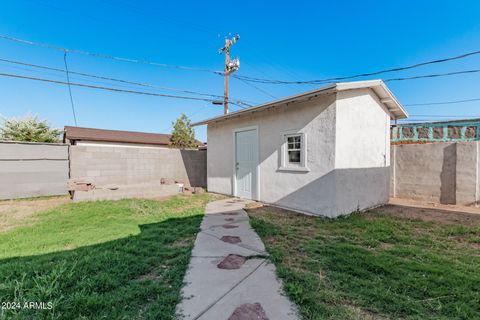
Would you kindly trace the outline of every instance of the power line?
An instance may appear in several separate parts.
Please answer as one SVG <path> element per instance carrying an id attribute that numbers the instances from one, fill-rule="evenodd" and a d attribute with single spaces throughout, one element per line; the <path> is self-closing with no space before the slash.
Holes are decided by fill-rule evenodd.
<path id="1" fill-rule="evenodd" d="M 190 120 L 192 116 L 196 115 L 200 112 L 204 111 L 205 110 L 207 106 L 205 105 L 202 107 L 198 108 L 195 112 L 187 114 L 186 116 L 187 116 Z M 169 127 L 167 127 L 164 129 L 160 130 L 160 132 L 164 132 L 168 130 L 173 129 L 173 123 L 171 123 Z"/>
<path id="2" fill-rule="evenodd" d="M 89 77 L 112 81 L 158 89 L 174 91 L 190 94 L 200 95 L 218 99 L 223 97 L 223 96 L 178 89 L 158 86 L 146 83 L 141 83 L 120 79 L 90 74 L 72 71 L 68 72 L 72 74 Z M 411 80 L 416 79 L 449 76 L 463 74 L 476 73 L 480 72 L 480 68 L 476 70 L 469 70 L 437 74 L 423 75 L 410 77 L 385 79 L 384 82 L 398 81 Z M 60 72 L 65 73 L 65 70 L 17 61 L 0 58 L 0 61 L 16 64 Z M 475 99 L 469 99 L 465 100 L 430 103 L 407 104 L 404 106 L 418 106 L 425 105 L 448 104 L 460 103 L 480 100 L 480 98 Z M 240 100 L 235 100 L 231 103 L 240 107 L 244 106 L 251 107 L 252 105 Z M 238 79 L 241 81 L 251 85 L 250 83 Z M 216 101 L 212 99 L 206 99 L 209 101 Z M 268 94 L 273 98 L 277 98 L 272 95 Z M 260 88 L 256 87 L 257 89 L 261 90 Z"/>
<path id="3" fill-rule="evenodd" d="M 197 115 L 202 112 L 206 110 L 207 105 L 205 106 L 199 108 L 199 109 L 192 113 L 187 114 L 187 117 L 191 119 L 193 116 Z M 170 126 L 164 129 L 160 130 L 160 132 L 164 132 L 173 128 L 173 127 L 171 124 Z M 245 107 L 241 106 L 235 104 L 235 106 L 236 106 L 242 109 L 245 109 Z M 233 104 L 235 103 L 230 103 Z"/>
<path id="4" fill-rule="evenodd" d="M 90 85 L 86 84 L 67 82 L 41 78 L 31 77 L 14 74 L 0 73 L 0 76 L 38 81 L 66 85 L 76 86 L 88 88 L 104 90 L 117 92 L 130 93 L 144 95 L 161 97 L 170 98 L 182 99 L 186 100 L 203 101 L 212 102 L 217 101 L 212 99 L 194 97 L 163 94 L 155 93 L 140 91 L 128 90 L 115 88 L 99 86 Z"/>
<path id="5" fill-rule="evenodd" d="M 367 73 L 358 74 L 349 76 L 338 77 L 321 79 L 304 81 L 285 81 L 270 79 L 258 78 L 239 75 L 233 75 L 237 78 L 241 78 L 246 81 L 262 83 L 271 84 L 317 84 L 330 82 L 334 82 L 344 80 L 370 76 L 412 69 L 428 65 L 441 63 L 456 60 L 462 59 L 467 57 L 480 54 L 480 51 L 474 51 L 451 57 L 440 59 L 423 62 L 407 66 L 383 70 Z"/>
<path id="6" fill-rule="evenodd" d="M 272 95 L 266 91 L 260 88 L 252 83 L 249 82 L 240 78 L 235 78 L 238 80 L 251 87 L 252 87 L 258 91 L 263 93 L 274 99 L 276 99 L 278 98 Z"/>
<path id="7" fill-rule="evenodd" d="M 69 74 L 73 74 L 88 77 L 111 81 L 129 84 L 157 89 L 178 92 L 197 95 L 210 97 L 219 99 L 223 99 L 223 96 L 219 95 L 210 94 L 187 90 L 184 90 L 175 88 L 159 86 L 147 83 L 142 83 L 121 79 L 102 76 L 84 73 L 72 71 L 69 71 Z M 65 73 L 65 70 L 46 66 L 39 65 L 17 61 L 5 59 L 0 59 L 0 61 L 15 64 L 31 67 L 54 71 Z M 249 107 L 253 106 L 252 105 L 240 100 L 234 99 L 230 102 L 236 106 L 243 105 Z"/>
<path id="8" fill-rule="evenodd" d="M 144 85 L 148 87 L 157 88 L 161 88 L 167 90 L 167 88 L 133 82 L 128 82 L 130 81 L 109 78 L 81 73 L 69 71 L 70 74 L 77 74 L 97 78 L 101 78 L 109 80 L 130 83 L 136 85 Z M 253 105 L 243 101 L 237 100 L 233 100 L 232 104 L 240 108 L 245 109 L 245 107 L 252 107 Z M 76 78 L 70 77 L 70 79 L 84 80 L 95 83 L 104 84 L 108 84 L 110 83 L 85 79 L 81 78 Z M 38 72 L 38 70 L 26 68 L 11 66 L 11 67 L 32 72 Z M 212 95 L 210 94 L 194 93 L 196 94 L 203 95 L 215 98 L 223 98 L 223 96 Z M 178 90 L 170 88 L 169 90 L 190 93 L 194 92 L 177 89 Z M 45 67 L 51 69 L 65 73 L 66 70 L 53 68 Z M 133 88 L 132 86 L 116 85 L 125 88 Z M 45 73 L 49 75 L 56 76 L 56 74 L 50 73 Z M 220 100 L 212 99 L 211 102 L 217 102 Z M 0 59 L 0 61 L 4 61 L 4 59 Z"/>
<path id="9" fill-rule="evenodd" d="M 166 90 L 198 95 L 207 96 L 213 98 L 223 98 L 223 96 L 198 92 L 167 87 L 158 86 L 146 83 L 135 82 L 126 80 L 78 72 L 69 70 L 68 73 L 83 76 L 105 80 L 135 85 L 157 89 Z M 425 78 L 456 75 L 459 74 L 480 72 L 480 70 L 468 70 L 466 71 L 454 72 L 442 74 L 425 75 L 406 78 L 387 79 L 384 81 L 395 81 Z M 45 66 L 28 63 L 0 58 L 0 61 L 14 64 L 60 72 L 65 73 L 66 70 Z M 477 101 L 480 101 L 480 98 L 475 98 L 473 99 L 469 99 L 453 101 L 437 102 L 406 104 L 404 105 L 409 107 L 416 106 L 438 105 L 462 103 Z M 252 105 L 239 100 L 235 100 L 230 102 L 240 108 L 244 108 L 243 106 L 251 107 Z M 238 79 L 246 84 L 251 85 L 253 84 Z M 216 100 L 205 99 L 209 101 L 214 101 Z M 269 94 L 273 99 L 277 97 L 275 97 Z M 261 90 L 260 88 L 256 87 L 257 89 Z"/>
<path id="10" fill-rule="evenodd" d="M 88 77 L 117 82 L 139 86 L 147 87 L 157 89 L 171 91 L 197 95 L 206 96 L 214 98 L 223 99 L 223 96 L 219 95 L 205 93 L 168 87 L 159 86 L 147 83 L 136 82 L 127 80 L 97 75 L 79 72 L 69 70 L 69 74 L 71 74 Z M 480 70 L 469 70 L 465 71 L 453 72 L 448 73 L 427 75 L 423 75 L 411 77 L 386 79 L 385 82 L 394 81 L 400 81 L 434 77 L 449 76 L 468 73 L 475 73 L 480 72 Z M 0 62 L 3 62 L 31 67 L 64 73 L 65 73 L 65 70 L 46 66 L 19 61 L 0 58 Z M 476 99 L 469 99 L 465 100 L 431 103 L 409 104 L 405 104 L 405 106 L 436 105 L 434 104 L 447 104 L 460 103 L 480 100 L 480 98 Z M 251 86 L 275 99 L 278 99 L 276 97 L 249 82 L 242 79 L 236 79 L 241 81 L 247 85 Z M 233 100 L 238 104 L 251 107 L 252 105 L 239 100 Z"/>
<path id="11" fill-rule="evenodd" d="M 473 70 L 469 70 L 454 72 L 442 73 L 438 74 L 434 74 L 415 76 L 409 77 L 397 78 L 385 79 L 384 82 L 399 81 L 410 80 L 426 78 L 431 78 L 447 76 L 451 76 L 455 75 L 464 74 L 476 73 L 480 72 L 480 69 L 477 69 Z"/>
<path id="12" fill-rule="evenodd" d="M 193 91 L 179 89 L 175 88 L 159 86 L 151 84 L 137 82 L 121 79 L 97 75 L 84 73 L 81 72 L 69 71 L 70 74 L 73 74 L 88 77 L 117 82 L 152 88 L 170 91 L 181 92 L 183 93 L 199 95 L 213 97 L 223 99 L 223 96 L 219 95 L 210 94 Z M 60 72 L 64 73 L 66 71 L 61 69 L 45 66 L 18 61 L 5 59 L 0 58 L 0 61 L 15 64 L 31 67 L 54 71 Z"/>
<path id="13" fill-rule="evenodd" d="M 445 73 L 431 74 L 415 76 L 410 77 L 396 78 L 384 79 L 384 82 L 405 81 L 408 80 L 412 80 L 430 78 L 442 77 L 458 75 L 465 74 L 471 74 L 480 72 L 480 69 L 475 69 L 471 70 L 468 70 L 451 72 Z M 460 102 L 475 101 L 478 99 L 474 99 L 472 100 L 462 101 Z M 237 79 L 242 80 L 242 79 L 237 78 Z M 328 82 L 331 83 L 335 83 L 333 82 Z"/>
<path id="14" fill-rule="evenodd" d="M 64 54 L 64 61 L 65 69 L 67 80 L 69 93 L 72 111 L 74 119 L 75 126 L 77 126 L 77 121 L 75 109 L 73 99 L 70 82 L 69 72 L 68 68 L 67 59 L 67 51 L 65 51 Z"/>
<path id="15" fill-rule="evenodd" d="M 21 39 L 3 35 L 0 35 L 0 38 L 11 41 L 30 45 L 39 47 L 48 48 L 54 50 L 79 54 L 95 57 L 100 57 L 113 60 L 134 63 L 144 64 L 151 65 L 168 68 L 184 70 L 191 71 L 195 71 L 206 72 L 215 74 L 219 75 L 223 75 L 224 71 L 220 71 L 203 68 L 194 67 L 177 65 L 173 65 L 162 63 L 154 62 L 146 60 L 138 59 L 133 59 L 120 57 L 98 53 L 94 53 L 86 51 L 74 49 L 70 49 L 44 43 L 40 43 Z"/>
<path id="16" fill-rule="evenodd" d="M 437 102 L 419 103 L 408 104 L 404 104 L 404 106 L 412 107 L 419 106 L 440 105 L 444 105 L 462 103 L 477 101 L 480 101 L 480 98 L 474 98 L 472 99 L 459 100 L 453 101 Z"/>
<path id="17" fill-rule="evenodd" d="M 249 82 L 255 82 L 267 84 L 316 84 L 329 83 L 344 80 L 370 76 L 406 70 L 420 67 L 428 65 L 441 63 L 461 59 L 475 55 L 480 54 L 480 51 L 473 51 L 456 56 L 440 59 L 423 62 L 407 66 L 360 74 L 349 76 L 303 81 L 286 81 L 258 78 L 239 75 L 232 75 L 232 77 Z M 35 46 L 43 47 L 59 51 L 76 53 L 96 57 L 100 57 L 120 61 L 153 65 L 163 67 L 186 70 L 207 72 L 224 76 L 224 71 L 220 71 L 208 69 L 176 65 L 172 65 L 145 60 L 125 58 L 102 54 L 73 49 L 69 49 L 44 43 L 40 43 L 21 39 L 3 35 L 0 35 L 0 38 L 12 41 Z M 411 77 L 388 79 L 384 81 L 398 81 L 446 76 L 469 73 L 473 73 L 480 72 L 480 70 L 470 70 L 464 71 L 439 74 L 426 75 Z"/>
<path id="18" fill-rule="evenodd" d="M 152 64 L 160 66 L 211 71 L 217 74 L 223 75 L 223 72 L 215 71 L 212 70 L 162 64 L 147 61 L 121 58 L 77 50 L 73 50 L 46 44 L 33 42 L 16 38 L 0 35 L 0 38 L 37 46 L 45 47 L 65 52 L 73 52 L 125 61 Z M 480 50 L 453 57 L 425 62 L 405 67 L 397 68 L 351 76 L 309 81 L 293 81 L 285 83 L 305 83 L 347 79 L 403 70 L 414 68 L 430 64 L 444 62 L 463 58 L 480 53 Z M 72 71 L 67 70 L 67 86 L 69 82 L 69 73 L 89 77 L 112 81 L 164 90 L 175 91 L 190 94 L 219 98 L 223 98 L 223 96 L 165 87 L 158 86 L 146 83 L 142 83 L 96 75 Z M 480 72 L 480 70 L 470 70 L 437 74 L 423 75 L 410 77 L 386 79 L 385 82 L 394 81 L 399 81 L 447 76 Z M 57 71 L 64 73 L 66 70 L 32 64 L 23 62 L 4 59 L 0 59 L 0 61 L 49 70 Z M 244 76 L 232 75 L 237 79 L 274 98 L 274 96 L 249 82 L 260 82 L 253 79 L 266 80 L 268 79 L 253 78 Z M 408 104 L 406 106 L 438 105 L 447 104 L 461 103 L 480 100 L 480 98 L 476 99 L 471 99 L 455 101 L 439 102 L 430 103 Z M 243 106 L 251 107 L 251 105 L 238 100 L 233 103 L 240 108 L 244 108 Z M 103 88 L 99 86 L 90 86 L 83 84 L 73 84 L 75 85 L 94 88 Z M 116 91 L 127 92 L 136 92 L 132 90 L 123 90 L 112 88 L 108 88 Z M 172 95 L 158 95 L 168 97 L 177 97 Z M 71 98 L 72 106 L 72 110 L 75 114 L 73 102 Z M 43 79 L 43 80 L 52 82 L 54 80 Z M 214 101 L 209 99 L 203 99 L 205 101 Z M 142 93 L 152 95 L 152 93 Z M 202 99 L 192 99 L 193 100 L 202 100 Z M 64 84 L 59 81 L 57 83 Z"/>

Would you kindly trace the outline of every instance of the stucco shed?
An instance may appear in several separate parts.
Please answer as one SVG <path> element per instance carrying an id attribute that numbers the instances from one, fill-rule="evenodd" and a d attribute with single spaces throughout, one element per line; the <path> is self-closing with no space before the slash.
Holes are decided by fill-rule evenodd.
<path id="1" fill-rule="evenodd" d="M 306 213 L 334 217 L 386 203 L 389 197 L 390 173 L 390 119 L 407 118 L 407 113 L 382 80 L 372 80 L 344 83 L 338 83 L 283 99 L 198 122 L 193 125 L 207 125 L 207 177 L 209 191 L 251 199 Z"/>

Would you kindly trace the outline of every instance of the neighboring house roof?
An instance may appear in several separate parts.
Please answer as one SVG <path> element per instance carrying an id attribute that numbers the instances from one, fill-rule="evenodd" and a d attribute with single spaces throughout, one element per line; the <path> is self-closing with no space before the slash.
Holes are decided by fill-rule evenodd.
<path id="1" fill-rule="evenodd" d="M 122 143 L 146 144 L 151 145 L 160 145 L 167 146 L 171 144 L 170 140 L 171 136 L 170 134 L 149 133 L 144 132 L 122 131 L 80 127 L 70 126 L 64 126 L 64 141 L 68 140 L 85 141 L 111 142 Z M 203 146 L 204 144 L 196 139 L 197 146 Z"/>
<path id="2" fill-rule="evenodd" d="M 277 107 L 289 103 L 299 102 L 320 95 L 328 94 L 342 91 L 366 88 L 370 88 L 377 95 L 379 99 L 385 106 L 390 113 L 391 119 L 400 119 L 407 118 L 408 114 L 382 80 L 370 80 L 366 81 L 346 82 L 332 84 L 313 90 L 288 97 L 245 109 L 197 122 L 192 124 L 192 126 L 196 126 L 225 120 L 249 114 L 255 112 Z"/>

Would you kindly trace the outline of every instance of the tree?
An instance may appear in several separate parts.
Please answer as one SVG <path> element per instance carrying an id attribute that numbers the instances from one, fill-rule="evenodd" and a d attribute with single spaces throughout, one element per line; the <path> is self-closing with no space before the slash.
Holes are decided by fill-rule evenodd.
<path id="1" fill-rule="evenodd" d="M 45 120 L 39 120 L 38 116 L 27 114 L 26 116 L 19 118 L 9 118 L 11 119 L 4 118 L 3 123 L 0 128 L 0 140 L 22 141 L 29 142 L 58 142 L 61 132 L 60 130 L 51 128 L 50 124 Z"/>
<path id="2" fill-rule="evenodd" d="M 186 115 L 182 113 L 178 119 L 174 122 L 172 122 L 173 130 L 172 129 L 171 140 L 172 146 L 182 149 L 193 148 L 197 148 L 197 143 L 195 139 L 195 134 L 194 130 L 191 126 L 191 121 Z"/>

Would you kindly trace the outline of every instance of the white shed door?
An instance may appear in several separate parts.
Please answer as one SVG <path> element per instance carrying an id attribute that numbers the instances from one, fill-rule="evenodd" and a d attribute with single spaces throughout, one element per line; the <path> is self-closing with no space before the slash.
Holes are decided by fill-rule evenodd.
<path id="1" fill-rule="evenodd" d="M 257 132 L 254 128 L 253 130 L 240 131 L 235 133 L 235 196 L 248 199 L 255 199 L 257 195 L 256 186 L 257 188 L 257 173 L 258 157 L 257 136 Z"/>

